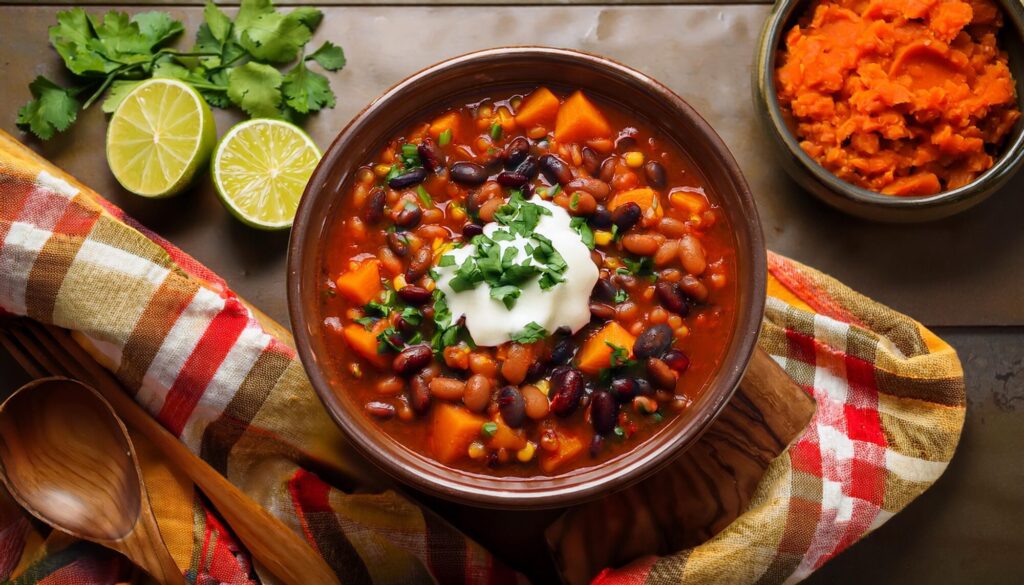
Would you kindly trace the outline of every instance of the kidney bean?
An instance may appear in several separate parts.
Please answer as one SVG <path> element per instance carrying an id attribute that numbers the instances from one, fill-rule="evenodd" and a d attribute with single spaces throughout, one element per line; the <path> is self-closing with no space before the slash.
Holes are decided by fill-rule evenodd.
<path id="1" fill-rule="evenodd" d="M 455 378 L 443 377 L 439 376 L 432 379 L 429 384 L 429 388 L 432 396 L 445 400 L 452 401 L 457 401 L 462 399 L 466 389 L 466 383 Z"/>
<path id="2" fill-rule="evenodd" d="M 597 204 L 594 196 L 587 192 L 583 191 L 578 191 L 569 196 L 569 211 L 572 215 L 579 216 L 587 216 L 593 213 L 596 208 Z"/>
<path id="3" fill-rule="evenodd" d="M 365 404 L 366 411 L 372 415 L 385 420 L 394 417 L 396 413 L 395 407 L 391 404 L 379 401 L 372 401 Z"/>
<path id="4" fill-rule="evenodd" d="M 637 384 L 635 380 L 631 378 L 617 378 L 611 382 L 610 386 L 611 392 L 619 402 L 625 402 L 630 400 L 637 395 Z"/>
<path id="5" fill-rule="evenodd" d="M 675 388 L 677 378 L 677 374 L 663 360 L 651 357 L 647 360 L 646 364 L 647 372 L 650 374 L 652 382 L 659 387 L 666 390 L 671 390 Z"/>
<path id="6" fill-rule="evenodd" d="M 389 249 L 397 256 L 404 257 L 409 253 L 409 247 L 405 237 L 403 234 L 396 232 L 389 232 L 386 237 L 386 241 Z"/>
<path id="7" fill-rule="evenodd" d="M 618 291 L 618 290 L 609 280 L 601 278 L 596 282 L 591 294 L 592 299 L 609 303 L 613 302 Z"/>
<path id="8" fill-rule="evenodd" d="M 607 198 L 610 193 L 610 187 L 607 183 L 595 178 L 585 177 L 580 177 L 570 181 L 565 186 L 565 192 L 572 193 L 578 191 L 584 191 L 591 194 L 595 199 L 603 200 Z"/>
<path id="9" fill-rule="evenodd" d="M 605 434 L 612 431 L 616 426 L 618 415 L 619 405 L 615 398 L 607 391 L 601 390 L 596 392 L 592 395 L 590 412 L 592 425 L 597 433 L 601 434 Z"/>
<path id="10" fill-rule="evenodd" d="M 556 342 L 552 349 L 550 356 L 550 361 L 555 364 L 561 365 L 569 362 L 575 354 L 576 349 L 576 345 L 571 338 L 567 337 Z"/>
<path id="11" fill-rule="evenodd" d="M 624 232 L 628 230 L 638 223 L 642 216 L 642 210 L 639 205 L 635 202 L 630 201 L 615 208 L 612 212 L 613 223 L 618 226 L 620 232 Z"/>
<path id="12" fill-rule="evenodd" d="M 514 171 L 531 179 L 535 178 L 538 174 L 540 170 L 539 164 L 537 158 L 533 156 L 527 156 L 518 166 Z"/>
<path id="13" fill-rule="evenodd" d="M 526 416 L 525 405 L 525 401 L 519 389 L 510 385 L 502 388 L 499 392 L 497 398 L 497 402 L 503 421 L 510 427 L 519 429 L 525 421 Z"/>
<path id="14" fill-rule="evenodd" d="M 612 156 L 604 160 L 599 169 L 598 178 L 606 183 L 610 183 L 614 177 L 617 162 L 616 157 Z"/>
<path id="15" fill-rule="evenodd" d="M 598 204 L 588 220 L 589 224 L 595 229 L 606 230 L 610 229 L 613 223 L 612 220 L 612 215 L 604 205 Z"/>
<path id="16" fill-rule="evenodd" d="M 505 380 L 513 384 L 521 384 L 526 377 L 531 361 L 531 352 L 529 348 L 518 343 L 513 343 L 510 347 L 506 358 L 501 367 L 501 373 Z"/>
<path id="17" fill-rule="evenodd" d="M 379 394 L 387 396 L 392 396 L 400 394 L 404 388 L 405 382 L 401 378 L 393 376 L 388 376 L 377 382 L 375 390 Z"/>
<path id="18" fill-rule="evenodd" d="M 546 154 L 539 159 L 540 170 L 551 184 L 568 184 L 572 179 L 572 173 L 570 167 L 556 155 L 550 154 Z"/>
<path id="19" fill-rule="evenodd" d="M 616 151 L 620 153 L 630 152 L 636 150 L 637 145 L 637 141 L 635 137 L 637 133 L 636 129 L 628 128 L 622 131 L 616 140 L 615 145 Z"/>
<path id="20" fill-rule="evenodd" d="M 534 420 L 539 420 L 544 418 L 548 415 L 549 409 L 549 405 L 548 398 L 536 386 L 530 385 L 525 385 L 521 391 L 525 406 L 525 412 L 528 417 Z"/>
<path id="21" fill-rule="evenodd" d="M 672 328 L 664 324 L 658 324 L 647 328 L 636 338 L 633 350 L 635 355 L 640 358 L 657 357 L 661 356 L 670 346 L 672 342 L 673 334 Z"/>
<path id="22" fill-rule="evenodd" d="M 584 147 L 582 150 L 582 165 L 591 176 L 595 176 L 599 173 L 602 160 L 602 158 L 596 151 L 589 147 Z"/>
<path id="23" fill-rule="evenodd" d="M 497 175 L 496 180 L 501 185 L 512 188 L 520 188 L 527 183 L 529 179 L 526 175 L 513 171 L 503 171 Z"/>
<path id="24" fill-rule="evenodd" d="M 475 163 L 462 161 L 453 164 L 450 170 L 449 175 L 452 180 L 458 183 L 472 186 L 481 185 L 487 181 L 488 177 L 488 172 L 484 167 Z"/>
<path id="25" fill-rule="evenodd" d="M 503 154 L 504 164 L 506 169 L 514 169 L 518 166 L 525 160 L 529 153 L 530 145 L 528 140 L 524 136 L 519 136 L 512 140 L 505 148 Z"/>
<path id="26" fill-rule="evenodd" d="M 404 349 L 394 358 L 393 365 L 393 370 L 398 374 L 404 376 L 410 376 L 418 372 L 427 366 L 433 358 L 433 354 L 429 345 L 423 344 L 408 347 Z"/>
<path id="27" fill-rule="evenodd" d="M 425 166 L 437 173 L 444 169 L 445 163 L 445 155 L 439 146 L 430 137 L 426 137 L 418 147 L 417 152 L 423 161 Z"/>
<path id="28" fill-rule="evenodd" d="M 401 335 L 409 337 L 414 336 L 419 326 L 415 326 L 410 323 L 403 317 L 400 315 L 395 318 L 395 327 L 403 334 Z"/>
<path id="29" fill-rule="evenodd" d="M 376 223 L 382 220 L 384 216 L 384 209 L 386 201 L 386 194 L 383 189 L 377 188 L 370 192 L 367 202 L 366 211 L 364 217 L 368 223 Z"/>
<path id="30" fill-rule="evenodd" d="M 664 166 L 659 162 L 651 160 L 644 164 L 644 173 L 649 186 L 655 189 L 664 189 L 667 185 L 667 174 Z"/>
<path id="31" fill-rule="evenodd" d="M 432 265 L 433 255 L 431 248 L 428 246 L 423 246 L 414 253 L 405 274 L 407 282 L 415 282 L 425 275 Z"/>
<path id="32" fill-rule="evenodd" d="M 431 292 L 422 287 L 413 285 L 406 285 L 397 291 L 398 296 L 404 301 L 413 305 L 421 305 L 430 301 L 432 297 Z"/>
<path id="33" fill-rule="evenodd" d="M 686 316 L 689 312 L 689 304 L 678 283 L 659 281 L 655 286 L 656 293 L 664 308 L 681 316 Z"/>
<path id="34" fill-rule="evenodd" d="M 395 218 L 395 224 L 399 227 L 406 229 L 411 229 L 417 226 L 420 222 L 422 218 L 422 211 L 418 206 L 412 205 L 407 205 L 399 212 Z"/>
<path id="35" fill-rule="evenodd" d="M 691 235 L 685 235 L 680 240 L 679 250 L 681 263 L 684 269 L 689 273 L 695 276 L 701 275 L 705 270 L 707 265 L 703 247 L 697 238 Z"/>
<path id="36" fill-rule="evenodd" d="M 672 349 L 662 356 L 662 360 L 672 369 L 679 373 L 685 372 L 688 368 L 690 361 L 688 357 L 681 351 Z"/>
<path id="37" fill-rule="evenodd" d="M 550 410 L 558 416 L 563 417 L 571 415 L 579 405 L 584 393 L 584 381 L 581 372 L 573 367 L 562 366 L 554 371 L 550 381 L 551 387 L 551 399 Z"/>
<path id="38" fill-rule="evenodd" d="M 699 302 L 703 302 L 707 299 L 708 291 L 706 285 L 694 276 L 688 274 L 681 277 L 679 284 L 680 288 L 690 297 Z"/>
<path id="39" fill-rule="evenodd" d="M 627 234 L 622 239 L 622 243 L 625 249 L 632 253 L 643 256 L 652 256 L 657 253 L 660 246 L 664 241 L 663 237 L 653 234 Z"/>
<path id="40" fill-rule="evenodd" d="M 589 448 L 589 453 L 592 458 L 597 458 L 600 454 L 603 448 L 605 440 L 603 436 L 599 434 L 595 434 L 592 438 Z"/>
<path id="41" fill-rule="evenodd" d="M 470 411 L 480 413 L 486 409 L 490 401 L 492 385 L 489 379 L 483 375 L 473 374 L 467 381 L 465 385 L 465 391 L 462 397 L 463 402 Z"/>
<path id="42" fill-rule="evenodd" d="M 429 408 L 431 401 L 431 395 L 429 387 L 429 382 L 421 375 L 412 377 L 407 394 L 409 404 L 414 411 L 419 414 L 423 414 Z"/>
<path id="43" fill-rule="evenodd" d="M 399 190 L 408 188 L 420 184 L 426 179 L 427 171 L 425 168 L 419 167 L 404 172 L 390 179 L 388 185 L 391 189 Z"/>
<path id="44" fill-rule="evenodd" d="M 505 204 L 504 200 L 496 197 L 489 200 L 480 208 L 479 215 L 480 219 L 486 222 L 492 221 L 497 210 Z"/>
<path id="45" fill-rule="evenodd" d="M 591 303 L 589 308 L 592 316 L 602 321 L 606 321 L 614 318 L 616 313 L 615 309 L 607 304 L 599 303 Z"/>
<path id="46" fill-rule="evenodd" d="M 676 261 L 678 254 L 678 240 L 668 240 L 659 247 L 653 258 L 654 263 L 656 267 L 662 267 Z"/>

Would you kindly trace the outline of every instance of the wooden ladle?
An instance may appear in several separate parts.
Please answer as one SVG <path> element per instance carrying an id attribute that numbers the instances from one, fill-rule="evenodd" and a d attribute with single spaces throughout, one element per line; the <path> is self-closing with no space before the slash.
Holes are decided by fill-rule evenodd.
<path id="1" fill-rule="evenodd" d="M 164 584 L 186 584 L 183 576 L 173 560 L 159 532 L 137 461 L 135 450 L 125 427 L 107 402 L 94 390 L 79 382 L 63 378 L 45 378 L 23 386 L 0 405 L 0 477 L 15 500 L 38 519 L 70 535 L 99 544 L 119 552 Z"/>

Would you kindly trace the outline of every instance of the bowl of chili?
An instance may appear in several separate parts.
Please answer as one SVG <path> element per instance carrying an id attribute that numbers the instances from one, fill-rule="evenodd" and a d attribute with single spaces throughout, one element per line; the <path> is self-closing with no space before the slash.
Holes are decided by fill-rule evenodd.
<path id="1" fill-rule="evenodd" d="M 733 395 L 754 349 L 765 306 L 766 249 L 753 199 L 736 162 L 714 130 L 680 97 L 648 76 L 603 57 L 551 47 L 507 47 L 458 56 L 411 75 L 369 105 L 339 133 L 307 185 L 292 229 L 288 263 L 288 308 L 299 355 L 324 406 L 361 453 L 392 476 L 432 495 L 484 507 L 537 508 L 572 505 L 627 486 L 667 465 L 697 439 Z"/>
<path id="2" fill-rule="evenodd" d="M 753 100 L 758 119 L 784 169 L 803 188 L 832 207 L 862 218 L 890 222 L 915 222 L 939 219 L 973 208 L 1007 183 L 1024 163 L 1024 120 L 1018 115 L 1024 107 L 1024 7 L 1015 0 L 950 1 L 918 4 L 855 3 L 844 0 L 781 0 L 774 5 L 762 31 L 753 72 Z"/>

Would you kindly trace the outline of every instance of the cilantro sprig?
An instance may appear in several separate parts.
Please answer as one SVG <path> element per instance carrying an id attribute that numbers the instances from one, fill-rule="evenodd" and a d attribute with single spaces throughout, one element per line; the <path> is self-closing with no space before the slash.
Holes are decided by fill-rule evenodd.
<path id="1" fill-rule="evenodd" d="M 324 16 L 319 9 L 300 7 L 285 13 L 276 11 L 271 0 L 243 0 L 234 21 L 208 0 L 194 46 L 188 52 L 166 47 L 185 31 L 183 24 L 160 10 L 131 15 L 113 10 L 100 17 L 77 7 L 57 14 L 57 24 L 49 28 L 49 40 L 75 81 L 67 88 L 39 75 L 28 87 L 33 98 L 17 112 L 17 126 L 47 140 L 73 126 L 80 110 L 87 109 L 105 94 L 102 110 L 111 114 L 123 98 L 141 81 L 153 77 L 175 78 L 194 86 L 211 106 L 223 108 L 237 106 L 252 117 L 276 117 L 299 123 L 307 115 L 334 106 L 337 100 L 326 77 L 306 66 L 309 61 L 328 71 L 338 71 L 347 64 L 342 48 L 328 41 L 307 55 L 304 49 Z M 284 73 L 277 66 L 293 63 Z"/>

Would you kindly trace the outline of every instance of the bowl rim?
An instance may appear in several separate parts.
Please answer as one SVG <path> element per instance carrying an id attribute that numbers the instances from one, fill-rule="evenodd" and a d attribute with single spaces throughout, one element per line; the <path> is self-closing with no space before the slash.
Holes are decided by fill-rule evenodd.
<path id="1" fill-rule="evenodd" d="M 884 195 L 858 186 L 839 178 L 813 159 L 804 151 L 786 123 L 775 90 L 775 65 L 785 30 L 797 9 L 814 0 L 778 0 L 773 6 L 764 26 L 759 40 L 755 66 L 755 104 L 772 137 L 784 146 L 791 158 L 796 160 L 802 170 L 835 195 L 858 205 L 896 210 L 922 210 L 926 208 L 955 207 L 954 212 L 963 210 L 970 206 L 965 202 L 978 203 L 1011 178 L 1024 161 L 1024 116 L 1019 120 L 1003 153 L 990 168 L 970 182 L 957 188 L 926 196 L 900 196 Z M 1024 45 L 1024 5 L 1017 0 L 994 0 L 1009 18 L 1013 30 Z M 1024 112 L 1024 95 L 1018 90 L 1017 100 L 1019 108 Z M 1024 80 L 1017 78 L 1018 89 Z M 805 177 L 793 177 L 802 183 Z"/>
<path id="2" fill-rule="evenodd" d="M 752 194 L 739 166 L 721 138 L 691 106 L 666 86 L 641 72 L 605 57 L 570 49 L 530 45 L 499 47 L 470 52 L 441 61 L 404 78 L 362 109 L 335 137 L 310 179 L 300 202 L 289 240 L 287 266 L 287 303 L 298 355 L 314 389 L 328 413 L 350 441 L 367 459 L 400 481 L 432 495 L 470 505 L 493 508 L 545 508 L 575 504 L 621 489 L 660 470 L 700 437 L 733 396 L 754 352 L 766 304 L 767 256 L 763 232 Z M 481 59 L 549 59 L 602 69 L 609 75 L 617 75 L 685 117 L 701 135 L 709 152 L 713 153 L 736 194 L 737 212 L 745 216 L 746 246 L 738 238 L 737 246 L 751 250 L 745 273 L 739 272 L 740 285 L 750 290 L 738 294 L 747 303 L 738 307 L 733 336 L 715 375 L 698 401 L 707 401 L 676 435 L 657 442 L 657 433 L 617 457 L 601 464 L 554 476 L 520 477 L 485 476 L 448 467 L 406 447 L 382 431 L 364 434 L 353 420 L 362 414 L 348 412 L 315 357 L 308 324 L 314 324 L 319 316 L 304 312 L 303 261 L 301 252 L 309 229 L 324 227 L 312 225 L 315 192 L 324 192 L 331 169 L 338 164 L 350 138 L 372 122 L 377 114 L 395 98 L 442 72 L 469 67 Z M 380 456 L 386 443 L 406 456 L 406 461 Z M 449 476 L 479 480 L 483 487 L 453 481 Z M 468 81 L 454 93 L 465 93 L 472 87 Z M 512 484 L 531 484 L 529 489 L 519 489 Z M 307 248 L 307 253 L 319 254 L 319 249 Z M 681 425 L 683 418 L 673 419 Z"/>

